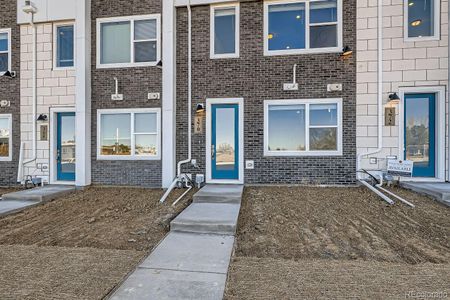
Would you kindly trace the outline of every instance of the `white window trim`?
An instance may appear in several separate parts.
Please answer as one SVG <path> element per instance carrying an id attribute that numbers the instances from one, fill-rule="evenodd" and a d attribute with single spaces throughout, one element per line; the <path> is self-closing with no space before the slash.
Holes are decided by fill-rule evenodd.
<path id="1" fill-rule="evenodd" d="M 8 53 L 8 70 L 11 71 L 12 71 L 12 53 L 11 48 L 12 50 L 11 41 L 12 40 L 11 33 L 11 28 L 7 28 L 3 29 L 0 28 L 0 33 L 7 33 L 8 35 L 8 50 L 6 51 L 0 51 L 0 53 Z M 0 76 L 4 74 L 6 72 L 0 72 Z"/>
<path id="2" fill-rule="evenodd" d="M 75 69 L 76 60 L 76 49 L 75 22 L 71 21 L 73 22 L 58 22 L 53 24 L 53 70 L 71 70 Z M 73 58 L 74 62 L 72 67 L 58 67 L 57 60 L 57 48 L 58 40 L 57 31 L 58 27 L 63 27 L 66 26 L 73 26 L 74 48 Z"/>
<path id="3" fill-rule="evenodd" d="M 123 161 L 138 160 L 161 160 L 161 108 L 146 108 L 144 109 L 103 109 L 97 110 L 97 160 L 119 160 Z M 101 116 L 105 114 L 131 114 L 131 155 L 127 156 L 119 155 L 101 155 Z M 134 154 L 135 146 L 134 120 L 134 115 L 137 113 L 156 113 L 157 117 L 156 121 L 157 123 L 157 147 L 158 151 L 156 156 L 138 156 Z"/>
<path id="4" fill-rule="evenodd" d="M 0 157 L 0 162 L 5 161 L 12 161 L 12 147 L 13 149 L 12 140 L 13 133 L 12 130 L 12 114 L 0 114 L 0 118 L 4 118 L 8 119 L 9 133 L 10 133 L 9 138 L 9 155 L 6 157 Z"/>
<path id="5" fill-rule="evenodd" d="M 210 12 L 210 59 L 233 58 L 239 58 L 240 42 L 240 7 L 239 3 L 230 3 L 228 4 L 211 5 Z M 227 54 L 216 54 L 215 51 L 215 9 L 223 9 L 226 8 L 235 8 L 235 18 L 236 22 L 235 35 L 235 52 Z"/>
<path id="6" fill-rule="evenodd" d="M 343 154 L 342 144 L 343 134 L 343 124 L 342 117 L 343 113 L 342 100 L 341 98 L 328 98 L 324 99 L 306 99 L 284 100 L 264 100 L 264 156 L 342 156 Z M 269 133 L 269 105 L 305 105 L 305 125 L 306 123 L 305 142 L 306 149 L 309 149 L 309 129 L 321 127 L 327 128 L 336 127 L 337 129 L 337 150 L 333 151 L 268 151 Z M 309 117 L 309 104 L 337 104 L 337 126 L 310 126 Z"/>
<path id="7" fill-rule="evenodd" d="M 421 41 L 425 41 L 440 40 L 440 11 L 441 1 L 439 0 L 433 0 L 435 1 L 434 12 L 434 35 L 432 36 L 418 37 L 409 37 L 409 25 L 408 4 L 408 0 L 403 0 L 404 12 L 404 41 L 409 42 Z"/>
<path id="8" fill-rule="evenodd" d="M 266 0 L 264 3 L 264 56 L 287 55 L 309 54 L 314 53 L 338 53 L 342 52 L 343 46 L 343 25 L 342 0 L 337 0 L 337 47 L 319 48 L 309 48 L 310 42 L 309 38 L 310 34 L 309 13 L 310 15 L 309 5 L 311 2 L 315 2 L 318 0 Z M 305 49 L 272 50 L 269 50 L 269 42 L 268 38 L 269 32 L 269 6 L 276 4 L 290 4 L 292 3 L 305 3 L 305 16 L 306 20 L 305 33 Z M 317 25 L 326 25 L 327 23 L 314 24 Z"/>
<path id="9" fill-rule="evenodd" d="M 129 16 L 122 17 L 102 18 L 96 19 L 96 65 L 97 69 L 112 68 L 140 67 L 152 66 L 156 66 L 161 59 L 161 18 L 160 14 L 153 14 L 149 15 Z M 124 63 L 102 64 L 101 61 L 101 34 L 101 24 L 105 23 L 116 22 L 122 22 L 124 21 L 128 21 L 131 23 L 130 40 L 131 45 L 130 49 L 131 53 L 130 59 L 131 63 Z M 156 49 L 157 53 L 156 61 L 152 62 L 146 62 L 134 63 L 134 22 L 140 20 L 148 20 L 151 19 L 156 19 L 157 33 L 156 39 L 157 45 Z"/>

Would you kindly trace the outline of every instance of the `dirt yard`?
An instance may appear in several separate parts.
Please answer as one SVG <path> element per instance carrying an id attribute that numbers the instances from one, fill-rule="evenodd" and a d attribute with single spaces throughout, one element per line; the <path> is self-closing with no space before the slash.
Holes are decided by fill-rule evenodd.
<path id="1" fill-rule="evenodd" d="M 64 198 L 0 219 L 0 299 L 102 299 L 134 269 L 137 265 L 168 231 L 169 222 L 188 205 L 193 192 L 173 209 L 170 205 L 179 193 L 175 191 L 167 203 L 162 206 L 158 201 L 164 191 L 157 189 L 118 188 L 106 188 L 92 187 L 75 193 Z"/>
<path id="2" fill-rule="evenodd" d="M 448 280 L 450 276 L 450 209 L 426 197 L 400 189 L 393 190 L 417 206 L 413 209 L 401 204 L 389 206 L 375 195 L 363 188 L 256 187 L 245 189 L 239 222 L 236 251 L 231 264 L 226 293 L 226 299 L 253 299 L 348 298 L 404 299 L 408 292 L 446 292 L 450 295 Z"/>

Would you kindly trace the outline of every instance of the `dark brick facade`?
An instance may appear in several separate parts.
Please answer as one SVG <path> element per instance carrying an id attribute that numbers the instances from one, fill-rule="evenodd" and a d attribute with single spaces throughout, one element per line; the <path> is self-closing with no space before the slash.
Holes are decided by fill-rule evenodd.
<path id="1" fill-rule="evenodd" d="M 161 161 L 111 161 L 97 160 L 96 156 L 97 144 L 97 109 L 132 108 L 138 108 L 161 107 L 161 100 L 147 100 L 147 92 L 162 92 L 162 71 L 156 67 L 144 67 L 101 69 L 96 69 L 96 19 L 109 17 L 154 14 L 162 14 L 162 0 L 117 0 L 111 1 L 93 0 L 91 8 L 92 30 L 92 147 L 92 183 L 104 185 L 124 185 L 161 187 Z M 111 101 L 111 96 L 114 92 L 114 82 L 113 77 L 117 77 L 119 81 L 119 92 L 124 94 L 125 101 Z"/>
<path id="2" fill-rule="evenodd" d="M 7 0 L 9 1 L 0 1 L 0 29 L 11 28 L 11 35 L 12 65 L 11 70 L 17 72 L 17 77 L 12 79 L 10 78 L 0 77 L 0 100 L 9 100 L 12 106 L 8 107 L 0 107 L 0 114 L 12 114 L 13 118 L 12 135 L 13 158 L 11 162 L 0 161 L 0 186 L 8 186 L 17 184 L 17 175 L 20 145 L 20 76 L 19 72 L 20 66 L 20 30 L 16 20 L 16 1 Z"/>
<path id="3" fill-rule="evenodd" d="M 355 183 L 356 155 L 356 53 L 348 60 L 341 60 L 339 54 L 312 54 L 264 57 L 263 28 L 263 1 L 241 2 L 240 11 L 240 59 L 209 59 L 210 31 L 210 6 L 193 7 L 193 98 L 192 109 L 194 113 L 197 102 L 204 103 L 207 98 L 230 98 L 235 97 L 244 98 L 244 159 L 255 160 L 255 170 L 244 170 L 245 184 L 323 184 L 338 185 Z M 343 98 L 343 156 L 323 157 L 263 157 L 264 100 L 279 99 L 306 99 L 309 98 Z M 185 127 L 187 120 L 187 8 L 178 8 L 177 14 L 177 161 L 187 157 L 187 131 Z M 344 17 L 344 44 L 356 50 L 356 0 L 344 1 L 343 13 Z M 194 135 L 193 140 L 193 158 L 197 159 L 203 173 L 205 173 L 205 135 Z M 300 86 L 299 91 L 288 92 L 282 91 L 282 84 L 292 80 L 292 66 L 298 64 L 297 80 Z M 329 83 L 343 83 L 343 92 L 326 92 Z M 184 171 L 195 173 L 199 171 L 185 169 Z"/>

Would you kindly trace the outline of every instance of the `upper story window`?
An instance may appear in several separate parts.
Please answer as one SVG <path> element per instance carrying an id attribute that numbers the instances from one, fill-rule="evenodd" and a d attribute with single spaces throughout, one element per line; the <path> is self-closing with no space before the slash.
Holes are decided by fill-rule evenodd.
<path id="1" fill-rule="evenodd" d="M 9 29 L 0 29 L 0 75 L 1 75 L 7 71 L 10 70 L 11 62 L 11 30 Z"/>
<path id="2" fill-rule="evenodd" d="M 98 136 L 97 143 L 98 147 L 97 154 L 98 159 L 111 160 L 149 160 L 160 159 L 160 138 L 160 109 L 152 108 L 147 109 L 122 109 L 98 110 Z"/>
<path id="3" fill-rule="evenodd" d="M 338 52 L 342 50 L 342 0 L 299 0 L 295 1 L 265 1 L 265 55 L 272 55 L 295 54 L 321 52 Z"/>
<path id="4" fill-rule="evenodd" d="M 211 50 L 210 52 L 211 58 L 224 58 L 239 57 L 239 4 L 224 5 L 211 6 L 211 40 L 210 44 Z"/>
<path id="5" fill-rule="evenodd" d="M 0 114 L 0 161 L 11 161 L 12 157 L 12 122 L 12 118 L 11 114 Z"/>
<path id="6" fill-rule="evenodd" d="M 264 156 L 313 156 L 336 155 L 342 155 L 342 99 L 313 99 L 311 100 L 271 100 L 265 101 L 264 114 Z"/>
<path id="7" fill-rule="evenodd" d="M 160 15 L 146 15 L 144 16 L 139 16 L 99 19 L 97 21 L 97 68 L 122 67 L 155 66 L 160 60 Z"/>
<path id="8" fill-rule="evenodd" d="M 74 66 L 74 30 L 74 24 L 55 24 L 54 29 L 55 36 L 54 41 L 54 65 L 56 69 L 61 68 L 73 68 Z"/>
<path id="9" fill-rule="evenodd" d="M 405 12 L 405 40 L 422 40 L 439 39 L 440 21 L 440 0 L 404 0 Z"/>

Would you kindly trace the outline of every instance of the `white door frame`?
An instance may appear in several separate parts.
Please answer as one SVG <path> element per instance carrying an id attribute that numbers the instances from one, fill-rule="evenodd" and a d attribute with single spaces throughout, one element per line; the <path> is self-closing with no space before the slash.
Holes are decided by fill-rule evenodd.
<path id="1" fill-rule="evenodd" d="M 399 158 L 404 160 L 404 98 L 405 94 L 420 93 L 432 93 L 436 94 L 436 106 L 437 110 L 436 115 L 436 147 L 437 151 L 436 160 L 436 176 L 433 178 L 415 177 L 402 179 L 405 181 L 431 181 L 433 182 L 438 181 L 440 182 L 445 181 L 446 163 L 445 154 L 446 144 L 445 146 L 446 136 L 446 95 L 444 86 L 432 86 L 428 87 L 405 87 L 399 89 L 399 98 L 400 96 L 399 111 Z"/>
<path id="2" fill-rule="evenodd" d="M 57 180 L 57 165 L 56 161 L 57 153 L 57 113 L 66 112 L 71 112 L 76 113 L 75 107 L 50 107 L 50 115 L 49 119 L 50 123 L 49 126 L 50 126 L 49 130 L 50 134 L 50 166 L 49 175 L 50 184 L 58 184 L 71 185 L 75 185 L 75 181 L 61 181 Z M 76 160 L 76 169 L 78 164 Z"/>
<path id="3" fill-rule="evenodd" d="M 209 183 L 236 184 L 244 184 L 244 98 L 211 98 L 206 100 L 206 182 Z M 238 139 L 239 143 L 238 155 L 239 161 L 239 176 L 238 180 L 217 180 L 212 179 L 211 162 L 211 145 L 212 123 L 212 108 L 211 110 L 212 104 L 238 104 L 239 110 L 239 119 L 238 123 L 239 129 L 239 135 Z"/>

